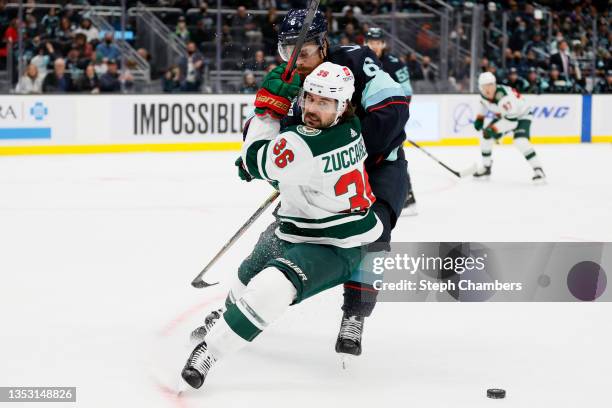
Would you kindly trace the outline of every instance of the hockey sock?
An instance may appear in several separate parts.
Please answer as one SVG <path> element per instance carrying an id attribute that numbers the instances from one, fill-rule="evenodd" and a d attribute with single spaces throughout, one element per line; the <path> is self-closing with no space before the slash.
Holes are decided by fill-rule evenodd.
<path id="1" fill-rule="evenodd" d="M 226 310 L 231 305 L 236 303 L 236 300 L 242 296 L 246 287 L 237 277 L 226 297 L 225 304 Z"/>
<path id="2" fill-rule="evenodd" d="M 491 138 L 483 138 L 481 142 L 481 153 L 483 160 L 483 165 L 486 167 L 491 167 L 492 163 L 492 149 L 494 142 L 495 141 Z"/>
<path id="3" fill-rule="evenodd" d="M 524 137 L 514 138 L 514 143 L 517 148 L 523 155 L 527 161 L 533 169 L 537 168 L 541 168 L 541 164 L 539 160 L 533 147 L 528 138 Z"/>
<path id="4" fill-rule="evenodd" d="M 206 342 L 213 356 L 218 360 L 236 352 L 253 340 L 272 322 L 282 315 L 294 300 L 297 292 L 293 285 L 282 272 L 275 268 L 270 268 L 265 269 L 253 278 L 246 287 L 244 294 L 228 307 L 223 316 L 207 335 Z"/>

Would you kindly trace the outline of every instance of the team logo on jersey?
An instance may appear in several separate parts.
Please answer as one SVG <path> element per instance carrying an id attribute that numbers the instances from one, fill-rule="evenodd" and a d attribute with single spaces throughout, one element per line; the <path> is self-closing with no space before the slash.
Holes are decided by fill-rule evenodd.
<path id="1" fill-rule="evenodd" d="M 298 132 L 306 136 L 314 136 L 320 134 L 322 131 L 318 129 L 303 125 L 299 125 L 296 129 Z"/>

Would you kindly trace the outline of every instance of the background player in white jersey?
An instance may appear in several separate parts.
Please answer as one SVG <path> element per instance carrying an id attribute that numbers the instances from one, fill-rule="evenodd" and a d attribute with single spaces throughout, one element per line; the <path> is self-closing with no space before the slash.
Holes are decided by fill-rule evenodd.
<path id="1" fill-rule="evenodd" d="M 295 74 L 290 83 L 284 83 L 280 77 L 285 66 L 279 67 L 266 76 L 256 102 L 256 115 L 251 121 L 242 150 L 242 157 L 245 169 L 252 177 L 278 183 L 281 199 L 278 215 L 280 223 L 274 234 L 259 240 L 251 254 L 240 266 L 237 280 L 228 296 L 227 309 L 223 314 L 210 315 L 204 326 L 194 331 L 192 338 L 199 342 L 191 354 L 182 372 L 183 379 L 194 388 L 201 387 L 210 368 L 217 361 L 235 352 L 253 340 L 291 305 L 348 280 L 363 258 L 361 245 L 377 241 L 383 230 L 382 224 L 370 207 L 376 200 L 371 191 L 365 167 L 367 155 L 359 120 L 353 113 L 351 102 L 355 79 L 349 68 L 325 61 L 305 78 L 303 92 L 299 99 L 304 125 L 294 125 L 281 130 L 277 103 L 268 104 L 271 99 L 265 96 L 271 92 L 276 96 L 290 100 L 299 92 L 301 79 Z"/>
<path id="2" fill-rule="evenodd" d="M 371 27 L 366 34 L 366 46 L 370 48 L 376 55 L 381 62 L 383 71 L 387 72 L 396 82 L 400 84 L 409 103 L 413 94 L 408 67 L 399 58 L 388 51 L 384 33 L 381 28 L 375 27 Z M 411 182 L 409 171 L 408 176 L 406 180 L 408 193 L 407 194 L 403 212 L 407 215 L 416 215 L 416 201 Z"/>
<path id="3" fill-rule="evenodd" d="M 479 75 L 478 84 L 481 95 L 481 110 L 473 124 L 476 130 L 483 130 L 483 137 L 481 141 L 482 166 L 473 176 L 477 178 L 483 178 L 491 175 L 492 161 L 492 152 L 493 144 L 505 134 L 513 132 L 514 144 L 523 155 L 534 171 L 533 180 L 539 182 L 545 180 L 545 175 L 535 151 L 530 141 L 530 130 L 532 117 L 530 108 L 518 92 L 513 88 L 502 85 L 497 85 L 495 76 L 489 72 L 485 72 Z M 484 122 L 486 115 L 489 111 L 495 114 L 495 118 L 485 127 Z"/>

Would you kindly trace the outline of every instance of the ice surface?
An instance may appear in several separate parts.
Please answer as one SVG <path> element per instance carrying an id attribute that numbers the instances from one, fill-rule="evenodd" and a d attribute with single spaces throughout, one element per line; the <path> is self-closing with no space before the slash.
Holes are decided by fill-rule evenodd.
<path id="1" fill-rule="evenodd" d="M 187 334 L 211 307 L 221 302 L 231 276 L 271 217 L 266 214 L 218 264 L 208 277 L 222 284 L 204 291 L 191 288 L 189 281 L 268 195 L 271 187 L 261 182 L 243 183 L 236 177 L 233 163 L 236 153 L 204 153 L 15 157 L 0 157 L 0 386 L 77 386 L 78 407 L 313 407 L 473 407 L 596 407 L 609 405 L 612 328 L 610 304 L 456 303 L 380 304 L 365 326 L 364 354 L 343 372 L 333 348 L 340 317 L 341 290 L 336 288 L 293 308 L 248 349 L 216 366 L 202 391 L 188 391 L 177 399 L 173 394 L 187 351 Z M 495 147 L 493 175 L 489 182 L 458 180 L 414 148 L 407 150 L 420 215 L 401 218 L 394 234 L 394 241 L 612 241 L 612 148 L 607 145 L 535 146 L 549 178 L 546 186 L 532 186 L 530 169 L 513 146 Z M 458 170 L 479 158 L 477 147 L 429 149 Z M 486 388 L 504 387 L 509 395 L 503 402 L 486 399 Z"/>

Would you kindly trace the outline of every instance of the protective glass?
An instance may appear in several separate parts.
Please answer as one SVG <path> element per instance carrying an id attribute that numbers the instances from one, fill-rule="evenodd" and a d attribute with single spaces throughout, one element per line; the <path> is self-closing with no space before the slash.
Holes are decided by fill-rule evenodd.
<path id="1" fill-rule="evenodd" d="M 295 44 L 284 44 L 278 43 L 278 50 L 279 54 L 283 61 L 288 62 L 295 47 Z M 305 59 L 309 57 L 318 52 L 320 46 L 316 44 L 304 44 L 301 49 L 298 58 Z"/>

